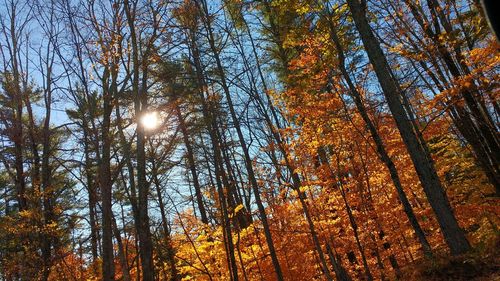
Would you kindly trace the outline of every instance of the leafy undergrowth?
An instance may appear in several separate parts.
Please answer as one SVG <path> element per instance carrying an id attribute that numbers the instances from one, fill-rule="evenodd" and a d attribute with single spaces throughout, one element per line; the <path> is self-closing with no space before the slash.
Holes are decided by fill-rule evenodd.
<path id="1" fill-rule="evenodd" d="M 437 255 L 434 259 L 421 260 L 412 265 L 406 266 L 403 270 L 403 274 L 400 280 L 431 281 L 449 280 L 462 281 L 500 281 L 500 239 L 494 239 L 496 240 L 468 254 L 454 257 L 442 253 Z"/>

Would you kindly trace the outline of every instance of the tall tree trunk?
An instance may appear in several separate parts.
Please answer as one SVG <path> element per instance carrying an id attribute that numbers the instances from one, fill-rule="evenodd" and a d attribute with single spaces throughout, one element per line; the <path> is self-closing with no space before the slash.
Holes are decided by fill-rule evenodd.
<path id="1" fill-rule="evenodd" d="M 121 236 L 120 231 L 117 224 L 115 216 L 113 216 L 113 231 L 115 238 L 117 242 L 118 254 L 119 259 L 122 273 L 122 280 L 125 281 L 131 281 L 131 275 L 130 277 L 129 267 L 124 247 Z"/>
<path id="2" fill-rule="evenodd" d="M 138 196 L 139 226 L 138 231 L 140 251 L 143 275 L 143 281 L 154 281 L 154 276 L 153 253 L 148 210 L 148 202 L 149 186 L 151 184 L 147 181 L 146 174 L 146 167 L 145 144 L 146 139 L 144 126 L 138 121 L 137 128 L 137 140 L 136 144 L 137 158 L 137 178 Z M 140 109 L 136 109 L 136 116 L 140 116 L 147 112 L 147 104 L 145 100 L 145 93 L 140 93 L 139 96 L 141 100 L 140 105 Z"/>
<path id="3" fill-rule="evenodd" d="M 315 248 L 320 260 L 320 264 L 324 274 L 327 280 L 333 281 L 333 277 L 331 275 L 330 271 L 326 262 L 326 258 L 322 249 L 321 244 L 312 219 L 306 200 L 306 194 L 300 190 L 300 185 L 299 188 L 293 188 L 298 194 L 298 198 L 305 216 L 306 220 Z"/>
<path id="4" fill-rule="evenodd" d="M 496 189 L 497 194 L 500 194 L 500 142 L 498 138 L 498 131 L 487 111 L 478 99 L 481 100 L 481 95 L 474 84 L 470 89 L 461 87 L 460 92 L 470 112 L 466 111 L 464 105 L 454 100 L 449 101 L 453 104 L 450 108 L 457 110 L 459 119 L 453 118 L 454 123 L 461 134 L 471 146 L 478 162 L 486 174 L 489 180 Z M 464 59 L 459 46 L 455 45 L 453 49 L 455 54 L 446 47 L 438 35 L 441 33 L 441 25 L 448 34 L 452 34 L 454 31 L 436 0 L 428 0 L 427 3 L 428 8 L 431 13 L 431 22 L 427 22 L 422 13 L 422 8 L 412 1 L 406 0 L 405 3 L 409 8 L 416 21 L 423 30 L 429 39 L 436 45 L 437 53 L 437 57 L 441 59 L 449 72 L 453 78 L 459 80 L 464 75 L 471 75 L 468 66 L 464 63 Z M 453 83 L 444 79 L 446 83 Z"/>
<path id="5" fill-rule="evenodd" d="M 326 243 L 327 254 L 328 254 L 330 260 L 338 281 L 352 281 L 352 279 L 349 275 L 345 268 L 342 265 L 341 261 L 336 254 L 330 245 L 330 243 Z"/>
<path id="6" fill-rule="evenodd" d="M 146 91 L 148 68 L 147 62 L 149 58 L 146 56 L 147 50 L 142 55 L 142 61 L 139 60 L 139 51 L 140 43 L 137 36 L 135 23 L 137 8 L 137 2 L 130 3 L 128 0 L 124 0 L 124 7 L 130 34 L 132 53 L 132 92 L 134 96 L 134 103 L 135 115 L 137 123 L 136 155 L 137 159 L 137 177 L 138 199 L 138 221 L 139 225 L 137 229 L 139 240 L 140 254 L 142 269 L 142 277 L 144 281 L 153 281 L 155 275 L 153 259 L 153 251 L 148 210 L 149 183 L 146 177 L 146 161 L 145 148 L 146 134 L 144 126 L 139 120 L 148 111 L 148 99 Z"/>
<path id="7" fill-rule="evenodd" d="M 345 62 L 345 53 L 338 36 L 337 30 L 331 19 L 327 22 L 329 23 L 331 37 L 337 49 L 337 53 L 340 70 L 349 88 L 349 94 L 353 99 L 357 109 L 366 125 L 375 144 L 379 158 L 385 165 L 389 172 L 400 201 L 403 206 L 403 209 L 409 220 L 426 256 L 432 256 L 432 249 L 425 236 L 425 234 L 417 220 L 412 207 L 402 186 L 396 166 L 387 152 L 385 145 L 376 128 L 369 116 L 360 94 L 350 76 L 347 70 Z M 331 17 L 331 11 L 328 11 L 329 16 Z"/>
<path id="8" fill-rule="evenodd" d="M 311 234 L 311 238 L 315 246 L 315 250 L 318 255 L 322 270 L 328 281 L 333 278 L 327 265 L 326 258 L 321 246 L 316 230 L 307 205 L 305 193 L 300 191 L 301 184 L 301 180 L 295 169 L 294 165 L 290 160 L 290 155 L 287 150 L 285 142 L 279 132 L 281 126 L 276 107 L 272 103 L 271 97 L 269 96 L 267 84 L 264 78 L 256 48 L 247 23 L 244 21 L 252 46 L 252 50 L 257 63 L 257 69 L 262 83 L 264 87 L 264 93 L 267 101 L 267 105 L 271 112 L 271 116 L 263 109 L 263 115 L 275 141 L 279 150 L 283 156 L 285 167 L 291 175 L 293 189 L 298 192 L 298 197 L 301 205 L 302 211 L 305 217 Z M 284 48 L 281 36 L 277 25 L 272 16 L 272 10 L 269 1 L 263 1 L 264 7 L 264 11 L 269 17 L 270 28 L 275 40 L 275 44 L 279 51 L 279 57 L 284 74 L 288 75 L 288 56 Z M 282 168 L 280 163 L 273 163 L 277 172 Z M 258 99 L 259 103 L 264 107 L 264 102 Z"/>
<path id="9" fill-rule="evenodd" d="M 264 230 L 266 240 L 276 275 L 277 279 L 280 281 L 284 280 L 280 264 L 276 252 L 269 224 L 264 206 L 260 196 L 260 192 L 253 168 L 251 159 L 248 148 L 241 129 L 240 123 L 234 108 L 228 85 L 227 84 L 223 67 L 220 59 L 219 52 L 215 43 L 208 10 L 207 5 L 205 0 L 200 0 L 202 13 L 205 23 L 204 23 L 207 30 L 209 43 L 214 57 L 215 59 L 218 73 L 221 83 L 228 105 L 231 117 L 238 136 L 242 151 L 243 151 L 245 164 L 249 179 L 251 184 L 259 214 Z M 195 2 L 199 5 L 198 1 Z"/>
<path id="10" fill-rule="evenodd" d="M 401 101 L 402 92 L 399 85 L 393 76 L 388 63 L 378 41 L 371 28 L 366 17 L 366 2 L 360 3 L 359 0 L 347 0 L 353 19 L 361 37 L 364 46 L 377 77 L 402 138 L 407 148 L 420 180 L 425 193 L 436 216 L 446 242 L 450 249 L 452 254 L 461 254 L 470 250 L 470 245 L 465 236 L 464 232 L 459 226 L 447 197 L 444 191 L 435 169 L 431 155 L 429 154 L 426 142 L 418 136 Z"/>
<path id="11" fill-rule="evenodd" d="M 203 197 L 198 177 L 194 155 L 186 124 L 181 112 L 179 102 L 178 100 L 174 100 L 174 110 L 177 117 L 182 134 L 184 143 L 186 150 L 186 154 L 188 162 L 189 169 L 191 173 L 193 184 L 195 191 L 196 200 L 201 219 L 204 224 L 208 224 L 208 219 L 203 200 Z"/>
<path id="12" fill-rule="evenodd" d="M 370 281 L 374 279 L 369 268 L 365 253 L 364 248 L 361 244 L 360 237 L 357 224 L 350 205 L 347 199 L 347 194 L 346 194 L 342 183 L 343 179 L 339 173 L 339 159 L 337 159 L 337 175 L 336 175 L 329 162 L 324 148 L 318 148 L 318 155 L 322 163 L 327 166 L 330 176 L 334 181 L 338 183 L 338 188 L 340 192 L 344 205 L 346 211 L 348 215 L 350 225 L 353 231 L 356 243 L 361 256 L 366 277 Z"/>
<path id="13" fill-rule="evenodd" d="M 115 275 L 114 268 L 114 262 L 113 243 L 112 239 L 113 235 L 112 224 L 112 186 L 110 162 L 111 160 L 111 148 L 110 127 L 110 123 L 112 108 L 112 99 L 109 87 L 103 89 L 103 118 L 101 130 L 102 130 L 102 148 L 99 166 L 99 174 L 101 195 L 102 207 L 102 266 L 103 280 L 108 281 L 114 280 Z M 109 76 L 109 72 L 106 68 L 104 75 L 103 82 L 108 82 Z"/>
<path id="14" fill-rule="evenodd" d="M 91 250 L 94 273 L 97 273 L 97 268 L 95 268 L 96 263 L 98 258 L 98 241 L 97 237 L 98 235 L 96 207 L 97 201 L 97 192 L 96 187 L 94 183 L 95 179 L 94 173 L 92 171 L 92 162 L 90 153 L 90 143 L 88 131 L 88 125 L 85 116 L 83 116 L 83 123 L 82 127 L 84 138 L 84 145 L 85 167 L 85 174 L 87 186 L 88 199 L 89 217 L 90 230 Z"/>
<path id="15" fill-rule="evenodd" d="M 52 224 L 54 220 L 53 207 L 53 190 L 50 182 L 52 177 L 51 172 L 50 160 L 51 148 L 51 139 L 50 121 L 51 115 L 52 93 L 52 65 L 47 61 L 46 77 L 47 83 L 46 89 L 44 90 L 45 106 L 45 118 L 43 128 L 42 147 L 43 145 L 42 154 L 42 164 L 41 168 L 42 174 L 41 173 L 42 179 L 41 183 L 43 192 L 43 202 L 44 210 L 43 214 L 44 218 L 44 224 L 47 226 Z M 45 236 L 42 245 L 42 257 L 44 261 L 43 280 L 48 280 L 52 263 L 51 258 L 51 249 L 53 242 L 53 238 L 50 234 Z"/>
<path id="16" fill-rule="evenodd" d="M 217 193 L 219 200 L 222 217 L 221 226 L 222 224 L 228 266 L 230 273 L 230 280 L 234 281 L 238 281 L 238 270 L 236 262 L 232 237 L 231 225 L 228 213 L 227 204 L 224 188 L 229 186 L 222 164 L 222 156 L 219 143 L 220 143 L 217 132 L 217 119 L 211 114 L 215 108 L 215 107 L 208 103 L 211 99 L 205 98 L 204 89 L 206 89 L 206 85 L 203 74 L 203 70 L 196 42 L 195 35 L 193 30 L 189 30 L 188 38 L 190 50 L 194 61 L 196 84 L 199 96 L 201 100 L 203 117 L 205 118 L 210 138 L 214 156 L 214 165 Z"/>
<path id="17" fill-rule="evenodd" d="M 25 193 L 26 187 L 24 171 L 23 149 L 23 122 L 22 118 L 23 112 L 23 99 L 24 93 L 20 86 L 21 80 L 18 61 L 19 49 L 16 21 L 17 16 L 16 5 L 10 5 L 10 34 L 12 46 L 10 50 L 12 61 L 13 90 L 14 88 L 13 98 L 15 109 L 13 113 L 15 117 L 13 121 L 13 134 L 12 139 L 14 144 L 15 172 L 15 186 L 17 194 L 17 199 L 20 211 L 27 209 L 27 201 Z"/>
<path id="18" fill-rule="evenodd" d="M 175 261 L 175 250 L 172 244 L 171 235 L 168 224 L 167 216 L 164 203 L 161 194 L 161 190 L 160 181 L 158 177 L 158 168 L 155 161 L 153 159 L 152 164 L 152 176 L 156 190 L 158 202 L 160 209 L 160 214 L 161 216 L 163 233 L 165 245 L 163 246 L 165 249 L 167 262 L 170 268 L 170 276 L 169 281 L 177 281 L 181 279 L 178 273 Z"/>

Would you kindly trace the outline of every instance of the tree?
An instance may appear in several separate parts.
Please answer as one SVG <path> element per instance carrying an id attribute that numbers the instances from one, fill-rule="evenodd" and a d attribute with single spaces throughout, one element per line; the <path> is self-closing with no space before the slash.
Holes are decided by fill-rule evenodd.
<path id="1" fill-rule="evenodd" d="M 461 254 L 470 250 L 470 246 L 463 232 L 460 228 L 435 170 L 433 162 L 426 143 L 418 130 L 412 123 L 408 114 L 405 109 L 401 100 L 404 94 L 391 72 L 379 43 L 372 31 L 365 14 L 366 12 L 366 6 L 356 0 L 347 0 L 354 21 L 359 32 L 368 56 L 376 74 L 399 130 L 414 164 L 416 170 L 428 199 L 436 215 L 446 241 L 453 255 L 454 254 Z"/>

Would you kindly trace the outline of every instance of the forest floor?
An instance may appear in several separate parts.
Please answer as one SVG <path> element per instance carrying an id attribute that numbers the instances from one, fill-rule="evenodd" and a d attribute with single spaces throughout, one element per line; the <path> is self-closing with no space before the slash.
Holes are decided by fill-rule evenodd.
<path id="1" fill-rule="evenodd" d="M 432 281 L 443 281 L 447 280 L 462 281 L 500 281 L 500 240 L 482 249 L 477 249 L 471 253 L 463 256 L 451 257 L 445 254 L 437 255 L 435 259 L 431 260 L 422 260 L 412 265 L 406 266 L 403 270 L 403 276 L 399 280 Z"/>

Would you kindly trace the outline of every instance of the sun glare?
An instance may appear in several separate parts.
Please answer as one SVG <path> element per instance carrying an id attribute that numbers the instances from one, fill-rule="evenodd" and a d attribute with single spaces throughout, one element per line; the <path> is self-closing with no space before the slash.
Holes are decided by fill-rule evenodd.
<path id="1" fill-rule="evenodd" d="M 153 130 L 157 128 L 160 124 L 160 119 L 159 121 L 158 113 L 153 111 L 154 112 L 148 112 L 144 114 L 143 115 L 140 120 L 141 123 L 146 130 Z"/>

